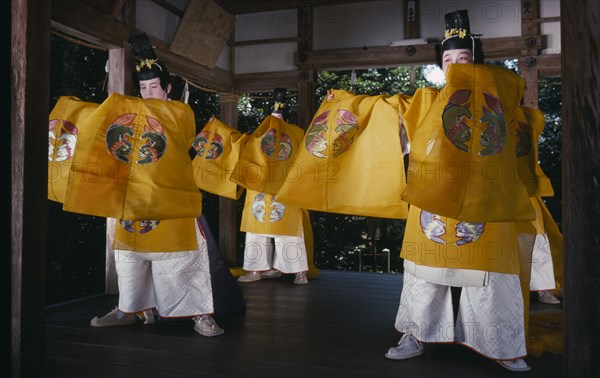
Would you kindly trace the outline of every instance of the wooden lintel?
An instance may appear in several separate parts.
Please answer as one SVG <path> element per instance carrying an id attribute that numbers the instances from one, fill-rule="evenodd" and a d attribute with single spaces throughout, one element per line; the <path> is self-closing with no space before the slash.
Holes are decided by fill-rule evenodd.
<path id="1" fill-rule="evenodd" d="M 380 46 L 364 48 L 354 48 L 316 51 L 299 53 L 295 54 L 295 64 L 301 68 L 324 69 L 350 69 L 380 67 L 419 64 L 435 64 L 435 42 L 421 45 L 407 46 Z M 522 51 L 526 49 L 541 49 L 542 45 L 540 35 L 529 36 L 509 37 L 483 39 L 483 43 L 486 59 L 492 59 L 515 58 L 520 56 Z"/>
<path id="2" fill-rule="evenodd" d="M 233 81 L 233 92 L 240 93 L 272 92 L 274 88 L 279 87 L 289 88 L 287 90 L 296 90 L 302 78 L 302 71 L 284 71 L 280 72 L 255 73 L 249 74 L 239 74 L 234 76 Z"/>
<path id="3" fill-rule="evenodd" d="M 122 23 L 109 15 L 99 11 L 90 6 L 75 0 L 52 0 L 52 27 L 74 36 L 108 48 L 121 48 L 128 39 L 132 27 Z M 217 67 L 212 70 L 169 51 L 167 44 L 153 37 L 149 36 L 158 57 L 167 64 L 170 72 L 184 77 L 196 83 L 215 90 L 227 92 L 231 90 L 232 82 L 231 74 L 227 71 Z"/>
<path id="4" fill-rule="evenodd" d="M 547 54 L 549 55 L 528 56 L 524 56 L 519 58 L 519 66 L 527 70 L 527 59 L 531 60 L 529 64 L 535 63 L 535 68 L 539 71 L 539 77 L 556 77 L 561 76 L 561 54 Z M 533 61 L 530 59 L 534 59 Z"/>
<path id="5" fill-rule="evenodd" d="M 553 22 L 560 22 L 560 16 L 555 16 L 553 17 L 543 17 L 535 19 L 530 20 L 530 22 L 542 23 Z"/>
<path id="6" fill-rule="evenodd" d="M 259 45 L 279 43 L 291 43 L 300 41 L 301 38 L 295 37 L 290 37 L 286 38 L 273 38 L 269 39 L 251 40 L 247 40 L 231 42 L 230 45 L 233 47 L 244 46 L 255 45 Z"/>

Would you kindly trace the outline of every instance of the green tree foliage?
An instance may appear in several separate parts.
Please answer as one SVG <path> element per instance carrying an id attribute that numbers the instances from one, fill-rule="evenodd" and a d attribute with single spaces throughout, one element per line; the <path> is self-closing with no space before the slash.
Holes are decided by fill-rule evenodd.
<path id="1" fill-rule="evenodd" d="M 274 104 L 273 93 L 261 93 L 245 94 L 241 95 L 238 104 L 238 128 L 241 132 L 250 133 L 254 132 L 265 118 L 272 112 L 272 108 Z M 289 123 L 296 124 L 297 120 L 297 97 L 292 93 L 288 92 L 283 114 L 284 119 Z M 245 233 L 238 231 L 237 240 L 237 265 L 242 266 L 243 264 L 245 243 Z M 244 206 L 246 192 L 245 191 L 237 202 L 238 225 L 237 229 L 240 230 L 241 218 Z"/>
<path id="2" fill-rule="evenodd" d="M 319 103 L 323 100 L 329 89 L 340 89 L 347 90 L 355 94 L 364 94 L 371 95 L 403 93 L 411 95 L 415 92 L 417 88 L 433 84 L 426 80 L 424 73 L 431 68 L 424 66 L 416 66 L 414 67 L 401 67 L 381 69 L 356 70 L 353 75 L 352 71 L 320 71 L 318 74 L 316 89 L 316 96 Z M 351 80 L 354 75 L 356 80 Z"/>

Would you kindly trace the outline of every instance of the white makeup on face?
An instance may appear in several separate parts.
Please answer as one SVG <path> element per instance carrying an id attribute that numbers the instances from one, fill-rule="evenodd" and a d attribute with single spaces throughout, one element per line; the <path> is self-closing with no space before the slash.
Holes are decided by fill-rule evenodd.
<path id="1" fill-rule="evenodd" d="M 471 49 L 455 49 L 453 50 L 447 50 L 443 52 L 442 59 L 442 69 L 445 76 L 449 64 L 464 64 L 473 63 L 473 55 Z"/>
<path id="2" fill-rule="evenodd" d="M 140 86 L 140 94 L 143 99 L 151 99 L 149 98 L 156 99 L 167 100 L 167 96 L 170 89 L 170 83 L 167 87 L 167 91 L 163 90 L 160 84 L 160 78 L 155 78 L 148 80 L 142 80 L 139 82 Z"/>

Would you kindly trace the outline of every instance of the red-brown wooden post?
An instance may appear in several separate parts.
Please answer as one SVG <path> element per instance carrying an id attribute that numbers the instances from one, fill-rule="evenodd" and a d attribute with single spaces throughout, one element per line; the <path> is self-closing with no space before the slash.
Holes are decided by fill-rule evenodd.
<path id="1" fill-rule="evenodd" d="M 49 1 L 22 0 L 11 2 L 11 60 L 12 70 L 11 85 L 11 176 L 8 180 L 11 192 L 11 359 L 11 377 L 39 377 L 43 375 L 44 357 L 44 340 L 46 268 L 47 206 L 47 144 L 43 135 L 47 135 L 49 102 L 50 19 L 51 11 Z"/>
<path id="2" fill-rule="evenodd" d="M 565 343 L 564 348 L 564 377 L 600 377 L 600 268 L 600 235 L 598 228 L 600 217 L 600 19 L 600 2 L 593 0 L 561 1 L 562 78 L 563 122 L 562 130 L 563 158 L 563 205 L 564 314 Z"/>

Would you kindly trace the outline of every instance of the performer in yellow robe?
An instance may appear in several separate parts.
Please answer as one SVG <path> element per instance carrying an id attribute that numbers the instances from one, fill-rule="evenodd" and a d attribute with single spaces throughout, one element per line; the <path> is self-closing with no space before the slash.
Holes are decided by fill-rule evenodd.
<path id="1" fill-rule="evenodd" d="M 48 184 L 48 199 L 58 202 L 64 203 L 69 174 L 80 130 L 81 124 L 99 105 L 95 103 L 85 102 L 73 96 L 62 96 L 58 101 L 50 114 L 49 119 Z"/>
<path id="2" fill-rule="evenodd" d="M 196 151 L 196 155 L 193 160 L 194 178 L 197 186 L 201 189 L 226 198 L 234 199 L 238 199 L 243 191 L 243 187 L 231 180 L 232 174 L 247 141 L 248 135 L 242 133 L 217 119 L 216 117 L 212 117 L 204 126 L 204 127 L 194 140 L 193 145 Z"/>
<path id="3" fill-rule="evenodd" d="M 143 100 L 113 94 L 100 108 L 109 116 L 90 117 L 97 121 L 111 118 L 110 114 L 124 114 L 106 128 L 105 122 L 98 122 L 100 130 L 81 141 L 75 156 L 81 157 L 82 167 L 92 163 L 99 168 L 98 175 L 86 182 L 85 169 L 72 169 L 74 183 L 70 183 L 65 208 L 73 210 L 120 218 L 113 244 L 119 288 L 119 303 L 117 308 L 100 318 L 96 317 L 91 320 L 91 327 L 101 327 L 127 325 L 136 322 L 136 313 L 150 314 L 149 322 L 155 310 L 160 317 L 191 317 L 194 321 L 194 330 L 204 336 L 217 336 L 224 333 L 211 316 L 214 309 L 207 241 L 195 218 L 201 213 L 201 194 L 194 184 L 188 151 L 195 133 L 193 114 L 188 106 L 174 101 L 167 101 L 171 86 L 166 65 L 158 60 L 145 34 L 131 35 L 130 44 L 137 60 L 134 82 L 138 85 Z M 122 184 L 120 176 L 110 176 L 106 171 L 114 168 L 119 172 L 127 172 Z M 139 141 L 134 137 L 143 131 L 136 129 L 141 125 L 146 125 Z M 132 121 L 138 118 L 146 120 L 139 123 Z"/>
<path id="4" fill-rule="evenodd" d="M 393 96 L 383 95 L 376 96 L 356 95 L 345 91 L 331 90 L 329 94 L 323 101 L 305 134 L 294 162 L 277 194 L 278 201 L 297 207 L 320 211 L 355 215 L 394 218 L 405 218 L 407 214 L 407 205 L 400 196 L 405 188 L 404 166 L 400 140 L 400 120 L 398 109 L 405 109 L 410 103 L 410 96 L 398 95 Z"/>
<path id="5" fill-rule="evenodd" d="M 274 91 L 275 103 L 272 113 L 261 124 L 249 139 L 232 176 L 232 180 L 247 188 L 245 204 L 242 216 L 241 230 L 246 232 L 243 269 L 248 272 L 238 278 L 238 282 L 252 282 L 265 278 L 278 278 L 283 273 L 295 274 L 294 284 L 307 284 L 308 258 L 305 240 L 303 220 L 309 217 L 306 210 L 283 203 L 273 195 L 278 191 L 298 149 L 303 133 L 299 127 L 283 121 L 283 108 L 285 103 L 286 89 L 277 87 Z"/>
<path id="6" fill-rule="evenodd" d="M 480 39 L 471 34 L 467 10 L 460 10 L 445 15 L 446 33 L 438 51 L 439 62 L 447 78 L 446 85 L 441 91 L 426 91 L 434 100 L 420 101 L 418 92 L 413 100 L 432 104 L 428 109 L 407 110 L 403 115 L 410 143 L 408 182 L 404 198 L 411 203 L 401 256 L 405 259 L 404 281 L 395 327 L 403 335 L 397 346 L 389 349 L 385 357 L 400 361 L 424 354 L 423 342 L 452 342 L 462 344 L 493 360 L 509 371 L 521 372 L 531 370 L 523 358 L 527 355 L 525 337 L 524 303 L 520 280 L 521 270 L 528 269 L 515 221 L 528 221 L 536 219 L 527 186 L 519 178 L 515 115 L 518 111 L 524 83 L 517 75 L 498 67 L 472 63 L 483 63 L 483 53 Z M 462 287 L 458 315 L 454 320 L 450 286 Z"/>
<path id="7" fill-rule="evenodd" d="M 175 101 L 166 101 L 150 98 L 143 99 L 114 93 L 82 122 L 81 127 L 88 131 L 79 135 L 77 151 L 73 158 L 63 210 L 92 215 L 134 220 L 191 218 L 200 216 L 202 197 L 194 182 L 191 162 L 188 153 L 195 134 L 195 125 L 193 112 L 188 105 Z"/>

